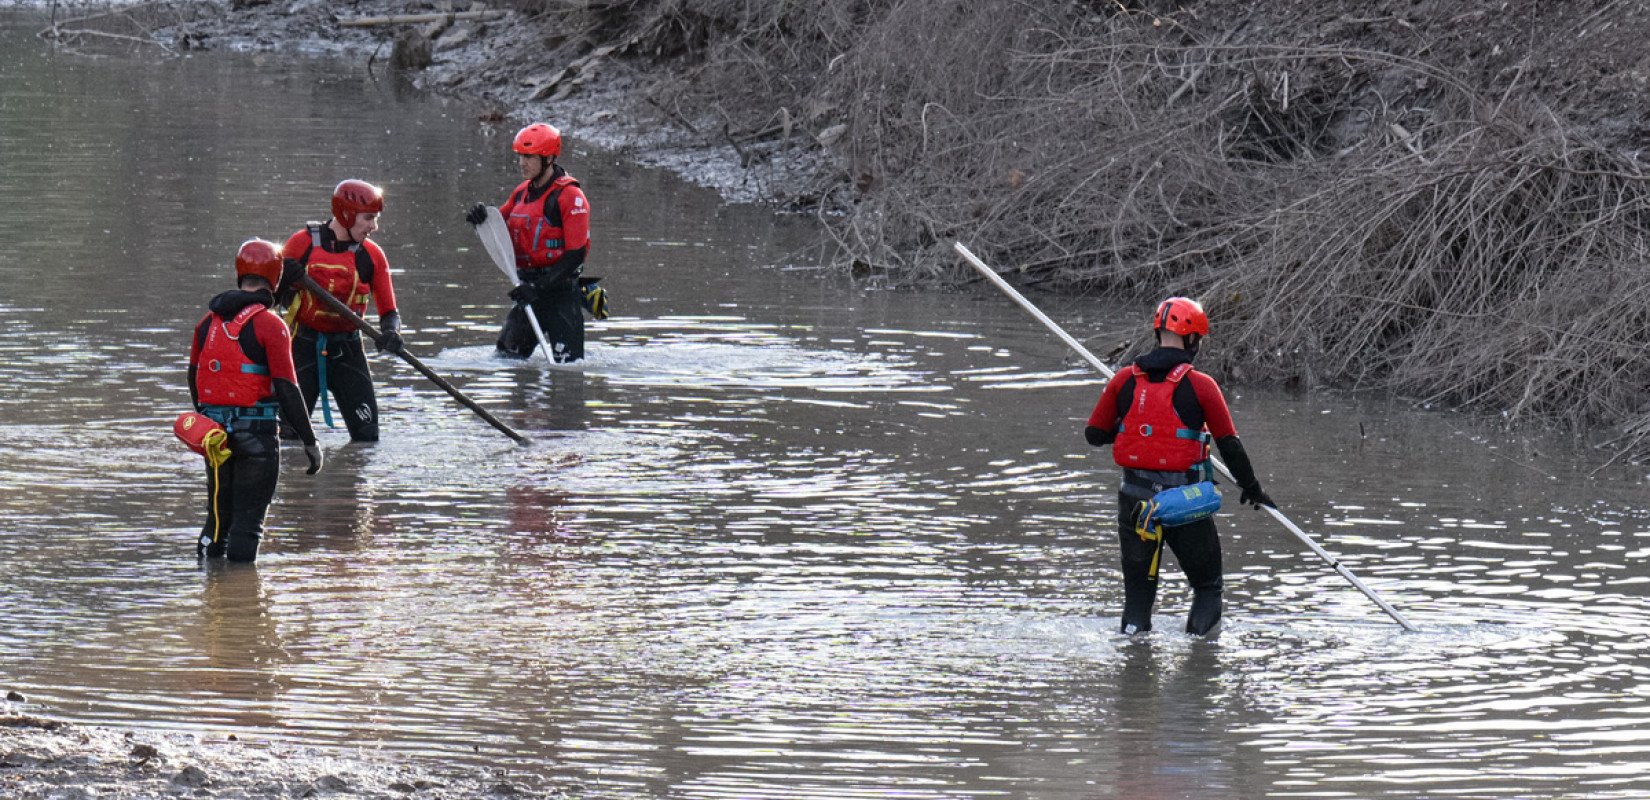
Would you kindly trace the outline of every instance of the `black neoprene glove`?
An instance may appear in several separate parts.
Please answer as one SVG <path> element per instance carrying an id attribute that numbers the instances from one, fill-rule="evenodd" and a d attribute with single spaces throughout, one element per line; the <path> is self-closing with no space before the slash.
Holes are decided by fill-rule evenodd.
<path id="1" fill-rule="evenodd" d="M 298 281 L 306 272 L 304 265 L 295 259 L 282 259 L 283 268 L 282 274 L 274 291 L 275 305 L 281 308 L 290 306 L 298 291 Z"/>
<path id="2" fill-rule="evenodd" d="M 1265 491 L 1257 483 L 1251 486 L 1241 487 L 1240 504 L 1255 506 L 1257 510 L 1263 506 L 1276 508 L 1276 505 Z"/>
<path id="3" fill-rule="evenodd" d="M 386 352 L 399 353 L 404 345 L 400 332 L 401 325 L 398 312 L 390 311 L 382 316 L 380 320 L 380 337 L 376 340 L 377 352 Z"/>
<path id="4" fill-rule="evenodd" d="M 282 274 L 280 278 L 278 289 L 283 289 L 294 285 L 305 271 L 304 265 L 296 259 L 287 258 L 282 260 Z"/>
<path id="5" fill-rule="evenodd" d="M 465 217 L 468 222 L 473 225 L 479 225 L 485 223 L 488 217 L 486 204 L 476 203 L 467 210 Z"/>
<path id="6" fill-rule="evenodd" d="M 317 443 L 311 442 L 304 445 L 304 451 L 309 464 L 306 474 L 313 475 L 321 470 L 323 462 L 322 452 Z"/>
<path id="7" fill-rule="evenodd" d="M 528 282 L 523 282 L 511 290 L 508 295 L 511 300 L 524 304 L 532 304 L 539 298 L 540 294 L 536 286 Z"/>

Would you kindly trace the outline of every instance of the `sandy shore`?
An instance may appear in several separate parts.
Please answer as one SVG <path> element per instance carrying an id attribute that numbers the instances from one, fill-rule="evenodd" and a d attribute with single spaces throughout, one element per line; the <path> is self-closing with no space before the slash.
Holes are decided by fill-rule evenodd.
<path id="1" fill-rule="evenodd" d="M 14 710 L 0 713 L 0 796 L 14 800 L 147 800 L 155 798 L 287 799 L 317 797 L 383 798 L 437 800 L 577 797 L 576 793 L 535 785 L 531 779 L 482 774 L 474 770 L 442 770 L 394 761 L 379 753 L 347 752 L 268 742 L 203 739 L 192 734 L 128 732 L 69 724 L 48 717 Z"/>

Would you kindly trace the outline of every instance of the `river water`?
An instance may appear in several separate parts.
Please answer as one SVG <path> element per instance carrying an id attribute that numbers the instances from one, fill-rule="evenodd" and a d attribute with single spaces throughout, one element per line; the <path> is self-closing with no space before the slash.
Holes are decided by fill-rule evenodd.
<path id="1" fill-rule="evenodd" d="M 1283 509 L 1421 628 L 1407 633 L 1265 515 L 1231 506 L 1221 516 L 1228 574 L 1228 624 L 1212 642 L 1179 635 L 1188 592 L 1171 563 L 1151 636 L 1119 637 L 1109 454 L 1085 446 L 1080 428 L 1102 384 L 1055 339 L 995 291 L 901 293 L 823 270 L 809 221 L 719 203 L 715 194 L 578 144 L 578 120 L 560 120 L 573 143 L 564 163 L 583 181 L 595 209 L 592 268 L 611 289 L 616 316 L 590 328 L 591 357 L 582 372 L 503 364 L 488 358 L 506 286 L 460 215 L 473 200 L 499 201 L 515 180 L 506 127 L 479 123 L 475 110 L 330 61 L 218 55 L 156 61 L 52 54 L 32 37 L 33 21 L 0 16 L 0 577 L 0 683 L 65 719 L 125 728 L 378 749 L 411 758 L 494 767 L 522 779 L 610 798 L 877 798 L 1650 797 L 1650 577 L 1644 473 L 1543 439 L 1502 437 L 1463 418 L 1386 402 L 1230 389 L 1227 394 L 1257 468 Z M 209 296 L 229 285 L 235 246 L 253 234 L 278 240 L 325 213 L 330 186 L 352 176 L 387 186 L 383 231 L 413 352 L 533 441 L 517 447 L 397 361 L 375 356 L 386 439 L 366 447 L 324 430 L 325 472 L 284 475 L 259 563 L 240 569 L 194 562 L 205 479 L 168 427 L 184 406 L 188 332 Z M 1149 308 L 1037 295 L 1034 300 L 1103 354 L 1132 334 Z"/>

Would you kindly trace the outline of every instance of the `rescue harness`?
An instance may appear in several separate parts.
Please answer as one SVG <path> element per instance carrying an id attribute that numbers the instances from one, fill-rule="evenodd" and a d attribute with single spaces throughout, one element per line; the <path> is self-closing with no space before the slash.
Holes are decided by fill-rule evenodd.
<path id="1" fill-rule="evenodd" d="M 1142 368 L 1132 365 L 1136 396 L 1118 424 L 1118 434 L 1113 446 L 1115 462 L 1124 467 L 1124 482 L 1151 493 L 1149 499 L 1140 501 L 1136 509 L 1135 532 L 1145 541 L 1156 542 L 1148 577 L 1155 581 L 1160 566 L 1164 528 L 1189 524 L 1213 515 L 1221 506 L 1221 494 L 1215 487 L 1209 449 L 1209 431 L 1189 429 L 1174 408 L 1174 395 L 1181 381 L 1192 369 L 1190 362 L 1174 366 L 1162 382 L 1151 382 Z"/>
<path id="2" fill-rule="evenodd" d="M 1175 472 L 1191 470 L 1208 459 L 1210 435 L 1206 430 L 1194 430 L 1187 428 L 1174 409 L 1173 396 L 1182 379 L 1193 369 L 1191 363 L 1183 363 L 1171 369 L 1163 381 L 1155 383 L 1149 381 L 1145 371 L 1136 366 L 1131 366 L 1135 383 L 1135 397 L 1119 421 L 1117 436 L 1113 444 L 1114 461 L 1125 468 L 1156 471 Z"/>
<path id="3" fill-rule="evenodd" d="M 343 253 L 332 253 L 323 246 L 322 232 L 323 222 L 306 222 L 311 244 L 297 260 L 307 275 L 328 292 L 342 300 L 358 315 L 364 314 L 371 295 L 371 287 L 376 266 L 369 251 L 358 242 L 351 242 Z M 300 293 L 288 312 L 287 321 L 289 325 L 296 321 L 320 332 L 339 333 L 354 330 L 353 324 L 305 291 Z"/>

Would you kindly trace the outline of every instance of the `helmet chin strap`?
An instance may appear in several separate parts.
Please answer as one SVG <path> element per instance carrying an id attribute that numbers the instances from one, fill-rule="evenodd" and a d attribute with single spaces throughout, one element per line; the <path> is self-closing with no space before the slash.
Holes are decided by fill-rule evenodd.
<path id="1" fill-rule="evenodd" d="M 346 241 L 350 243 L 355 243 L 352 226 L 345 225 L 342 219 L 335 217 L 330 221 L 335 224 L 337 229 L 343 231 L 342 235 L 337 235 L 337 238 L 342 241 Z"/>
<path id="2" fill-rule="evenodd" d="M 534 186 L 540 186 L 548 182 L 545 178 L 553 174 L 552 166 L 554 162 L 551 158 L 542 155 L 538 155 L 539 161 L 539 169 L 537 173 L 530 181 Z"/>

